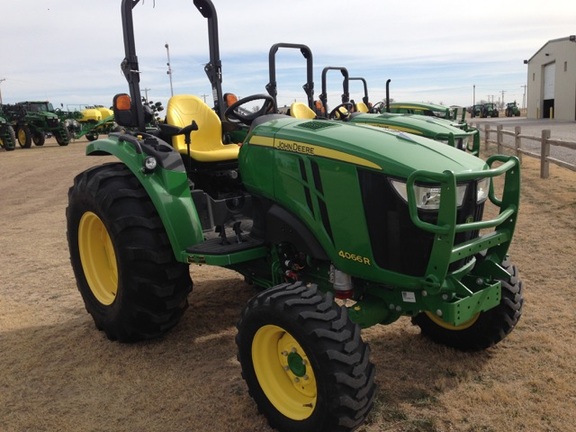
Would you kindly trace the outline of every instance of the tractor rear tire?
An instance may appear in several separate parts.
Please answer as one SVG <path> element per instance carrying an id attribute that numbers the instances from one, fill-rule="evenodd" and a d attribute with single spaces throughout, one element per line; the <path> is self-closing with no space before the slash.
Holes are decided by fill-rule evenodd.
<path id="1" fill-rule="evenodd" d="M 78 175 L 68 193 L 69 201 L 66 211 L 67 221 L 67 235 L 72 264 L 78 287 L 88 312 L 93 318 L 97 328 L 103 331 L 110 340 L 130 342 L 160 337 L 177 324 L 188 305 L 187 295 L 193 290 L 188 265 L 176 261 L 163 225 L 147 193 L 132 172 L 123 163 L 111 163 L 89 169 Z"/>
<path id="2" fill-rule="evenodd" d="M 335 304 L 331 294 L 323 294 L 314 286 L 306 286 L 300 282 L 292 284 L 282 284 L 262 292 L 250 300 L 239 321 L 236 341 L 243 377 L 260 412 L 266 416 L 271 426 L 282 432 L 335 432 L 352 431 L 363 423 L 373 404 L 375 392 L 374 367 L 369 360 L 369 347 L 361 339 L 359 326 L 349 320 L 347 310 Z"/>
<path id="3" fill-rule="evenodd" d="M 20 126 L 17 130 L 16 134 L 19 145 L 23 148 L 30 148 L 32 143 L 32 134 L 30 128 L 27 126 Z"/>
<path id="4" fill-rule="evenodd" d="M 518 275 L 517 267 L 513 264 L 506 260 L 501 265 L 510 275 L 509 280 L 501 280 L 501 300 L 499 305 L 485 312 L 481 312 L 469 321 L 459 326 L 453 326 L 445 322 L 430 312 L 417 314 L 412 320 L 413 324 L 420 327 L 423 335 L 437 343 L 463 351 L 480 351 L 488 348 L 502 341 L 514 328 L 521 317 L 523 304 L 523 284 Z"/>
<path id="5" fill-rule="evenodd" d="M 6 131 L 6 138 L 2 139 L 1 146 L 7 151 L 13 151 L 15 148 L 16 139 L 14 130 L 12 126 L 7 126 Z"/>

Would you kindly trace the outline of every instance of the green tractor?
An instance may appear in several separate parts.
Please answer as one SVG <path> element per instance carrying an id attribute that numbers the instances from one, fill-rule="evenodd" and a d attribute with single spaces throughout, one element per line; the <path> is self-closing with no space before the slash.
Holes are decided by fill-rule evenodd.
<path id="1" fill-rule="evenodd" d="M 493 103 L 481 103 L 476 109 L 475 107 L 475 111 L 479 117 L 484 118 L 493 117 L 491 118 L 499 117 L 499 112 L 495 104 Z"/>
<path id="2" fill-rule="evenodd" d="M 44 145 L 47 134 L 53 135 L 60 146 L 65 146 L 69 144 L 70 138 L 68 131 L 65 125 L 61 120 L 50 102 L 44 101 L 28 101 L 17 103 L 13 105 L 4 105 L 4 111 L 9 119 L 15 131 L 18 142 L 21 147 L 26 148 L 30 148 L 33 141 L 36 146 Z"/>
<path id="3" fill-rule="evenodd" d="M 511 117 L 520 116 L 520 110 L 517 105 L 516 101 L 514 101 L 506 104 L 505 113 L 506 117 Z"/>
<path id="4" fill-rule="evenodd" d="M 224 109 L 221 86 L 222 72 L 218 53 L 216 12 L 211 0 L 194 0 L 194 4 L 209 23 L 210 60 L 204 68 L 214 88 L 215 106 L 211 109 L 199 96 L 175 95 L 167 102 L 166 120 L 152 127 L 153 112 L 141 103 L 140 71 L 135 49 L 132 12 L 139 0 L 123 0 L 121 9 L 126 51 L 122 67 L 131 93 L 115 95 L 113 103 L 115 120 L 126 130 L 89 143 L 85 152 L 91 156 L 114 155 L 119 161 L 96 166 L 77 175 L 68 193 L 67 234 L 72 266 L 87 311 L 110 340 L 129 342 L 159 337 L 177 325 L 187 307 L 193 286 L 188 266 L 198 264 L 233 269 L 259 290 L 242 311 L 237 325 L 237 356 L 249 393 L 272 427 L 282 431 L 350 432 L 364 424 L 376 396 L 375 371 L 361 329 L 410 317 L 426 338 L 463 351 L 483 350 L 500 342 L 513 330 L 522 313 L 523 287 L 516 268 L 507 256 L 516 224 L 520 193 L 520 165 L 515 157 L 495 155 L 486 161 L 429 139 L 346 122 L 296 118 L 273 112 L 274 100 L 270 95 L 251 95 Z M 228 120 L 244 123 L 250 128 L 242 145 L 224 143 L 221 115 Z M 238 109 L 256 101 L 263 101 L 259 112 Z M 490 218 L 482 217 L 486 206 L 496 210 Z"/>
<path id="5" fill-rule="evenodd" d="M 372 104 L 369 99 L 366 79 L 359 77 L 349 77 L 348 81 L 361 81 L 363 85 L 364 94 L 362 98 L 362 103 L 355 103 L 355 110 L 360 112 L 381 113 L 387 112 L 405 114 L 411 115 L 415 118 L 420 118 L 423 120 L 430 120 L 425 117 L 431 117 L 436 120 L 440 120 L 445 121 L 448 125 L 468 131 L 476 130 L 468 125 L 465 120 L 466 112 L 463 107 L 453 106 L 449 108 L 442 105 L 406 102 L 397 102 L 390 100 L 389 91 L 389 85 L 391 80 L 387 80 L 386 87 L 386 100 L 377 102 L 376 104 Z"/>
<path id="6" fill-rule="evenodd" d="M 11 151 L 15 149 L 15 143 L 16 139 L 15 136 L 15 132 L 12 126 L 4 116 L 0 106 L 0 147 L 3 148 L 7 151 Z"/>
<path id="7" fill-rule="evenodd" d="M 460 123 L 465 123 L 466 110 L 462 107 L 456 106 L 447 107 L 443 105 L 430 103 L 418 102 L 399 102 L 395 101 L 389 103 L 389 112 L 408 114 L 415 114 L 429 116 L 437 118 L 441 118 L 447 120 L 456 121 Z"/>
<path id="8" fill-rule="evenodd" d="M 265 87 L 277 105 L 277 89 L 275 56 L 280 48 L 299 49 L 306 61 L 306 83 L 302 86 L 306 93 L 307 103 L 299 102 L 293 102 L 287 112 L 291 116 L 302 119 L 320 119 L 341 120 L 352 123 L 372 126 L 419 135 L 439 141 L 461 150 L 465 150 L 477 156 L 479 155 L 480 143 L 479 131 L 471 127 L 469 131 L 453 125 L 451 121 L 440 119 L 432 119 L 426 116 L 394 114 L 386 112 L 379 114 L 381 102 L 371 106 L 368 100 L 367 87 L 363 78 L 356 78 L 364 81 L 365 92 L 362 101 L 355 103 L 350 100 L 349 89 L 349 75 L 347 69 L 343 67 L 325 67 L 322 72 L 322 93 L 319 97 L 320 101 L 314 101 L 313 62 L 313 56 L 309 47 L 303 44 L 283 43 L 277 43 L 270 48 L 269 55 L 269 82 Z M 330 111 L 328 107 L 327 94 L 327 73 L 331 70 L 339 70 L 343 77 L 343 87 L 342 102 Z M 386 86 L 388 90 L 389 79 Z"/>

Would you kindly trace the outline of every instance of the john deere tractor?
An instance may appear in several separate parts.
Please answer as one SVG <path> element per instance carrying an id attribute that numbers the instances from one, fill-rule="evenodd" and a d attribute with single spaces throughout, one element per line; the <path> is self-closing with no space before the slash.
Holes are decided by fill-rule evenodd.
<path id="1" fill-rule="evenodd" d="M 516 101 L 514 101 L 506 104 L 505 113 L 506 116 L 509 117 L 519 116 L 521 115 L 520 110 L 517 105 Z"/>
<path id="2" fill-rule="evenodd" d="M 26 148 L 30 148 L 33 141 L 36 146 L 43 146 L 48 133 L 53 135 L 60 146 L 65 146 L 69 144 L 70 138 L 65 125 L 58 116 L 51 103 L 46 101 L 28 101 L 17 103 L 13 105 L 4 105 L 4 111 L 9 119 L 15 131 L 18 142 L 21 147 Z"/>
<path id="3" fill-rule="evenodd" d="M 350 78 L 348 71 L 345 67 L 325 67 L 322 72 L 322 92 L 319 97 L 320 101 L 314 101 L 313 62 L 313 56 L 309 47 L 303 44 L 277 43 L 270 48 L 269 55 L 269 82 L 265 88 L 276 102 L 277 95 L 276 68 L 275 56 L 280 48 L 299 49 L 306 61 L 306 82 L 303 86 L 307 99 L 307 104 L 300 102 L 294 102 L 288 111 L 291 116 L 303 119 L 313 119 L 322 118 L 372 126 L 409 133 L 430 138 L 471 153 L 478 156 L 480 144 L 479 131 L 475 129 L 465 130 L 454 124 L 450 120 L 436 119 L 421 115 L 405 115 L 386 112 L 380 114 L 377 106 L 369 107 L 366 82 L 363 80 L 365 92 L 361 102 L 355 103 L 350 100 L 349 85 Z M 332 70 L 340 71 L 343 77 L 343 85 L 342 102 L 330 110 L 328 105 L 327 92 L 327 73 Z"/>
<path id="4" fill-rule="evenodd" d="M 199 264 L 234 269 L 259 291 L 242 310 L 237 326 L 237 357 L 250 394 L 271 425 L 281 431 L 353 431 L 365 422 L 376 393 L 369 347 L 362 339 L 362 329 L 409 316 L 427 338 L 464 351 L 482 350 L 500 342 L 513 330 L 523 310 L 522 282 L 507 255 L 518 215 L 520 168 L 517 158 L 495 155 L 486 161 L 427 138 L 349 123 L 297 118 L 275 113 L 271 95 L 250 95 L 223 111 L 221 63 L 218 54 L 216 10 L 210 0 L 194 0 L 195 5 L 208 22 L 211 60 L 204 66 L 214 90 L 214 107 L 193 95 L 174 95 L 167 104 L 165 121 L 151 128 L 153 113 L 141 104 L 140 69 L 135 49 L 132 12 L 139 0 L 123 0 L 121 8 L 126 52 L 122 67 L 130 92 L 114 96 L 114 120 L 126 129 L 87 144 L 88 156 L 114 155 L 119 161 L 96 166 L 77 175 L 68 195 L 67 232 L 71 261 L 79 291 L 97 327 L 111 340 L 130 342 L 159 337 L 177 325 L 193 295 L 189 266 Z M 241 146 L 222 142 L 222 118 L 247 124 L 250 130 Z M 259 112 L 237 109 L 255 101 L 262 103 Z M 482 217 L 486 206 L 495 211 L 487 218 Z M 502 188 L 492 187 L 497 177 Z"/>

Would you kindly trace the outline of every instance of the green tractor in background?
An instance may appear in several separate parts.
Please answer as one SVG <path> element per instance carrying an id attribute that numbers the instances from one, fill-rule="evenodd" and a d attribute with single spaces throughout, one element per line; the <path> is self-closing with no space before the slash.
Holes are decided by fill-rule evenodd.
<path id="1" fill-rule="evenodd" d="M 14 129 L 19 145 L 24 148 L 29 148 L 33 142 L 36 146 L 40 146 L 44 145 L 47 135 L 52 135 L 60 146 L 65 146 L 69 144 L 70 138 L 68 131 L 49 101 L 27 101 L 18 103 L 11 105 L 4 105 L 3 110 Z"/>
<path id="2" fill-rule="evenodd" d="M 465 119 L 466 115 L 466 111 L 463 107 L 453 106 L 449 108 L 442 105 L 421 103 L 401 102 L 391 101 L 389 93 L 389 85 L 391 80 L 387 80 L 386 85 L 386 99 L 373 104 L 370 102 L 368 94 L 367 83 L 365 79 L 361 77 L 348 77 L 349 82 L 354 81 L 361 81 L 363 85 L 364 94 L 362 98 L 362 104 L 355 104 L 355 111 L 374 113 L 397 113 L 410 115 L 414 118 L 420 118 L 427 121 L 427 117 L 431 117 L 437 120 L 442 120 L 451 126 L 455 127 L 468 131 L 476 130 L 468 125 Z M 355 102 L 351 99 L 350 102 Z"/>
<path id="3" fill-rule="evenodd" d="M 520 110 L 517 105 L 516 101 L 514 101 L 506 104 L 505 113 L 506 117 L 513 117 L 517 116 L 519 117 L 521 115 Z"/>
<path id="4" fill-rule="evenodd" d="M 209 23 L 210 60 L 204 67 L 213 88 L 214 108 L 194 95 L 175 95 L 167 102 L 165 122 L 153 123 L 153 111 L 141 103 L 140 68 L 136 57 L 132 13 L 139 0 L 124 0 L 121 5 L 125 53 L 122 69 L 131 93 L 114 96 L 114 120 L 126 130 L 89 143 L 85 151 L 91 156 L 114 155 L 119 161 L 96 166 L 77 175 L 68 195 L 67 234 L 72 266 L 87 311 L 109 339 L 130 342 L 159 337 L 177 325 L 193 296 L 189 265 L 213 265 L 235 270 L 259 291 L 242 310 L 237 326 L 237 357 L 251 397 L 272 426 L 281 431 L 345 432 L 355 430 L 365 422 L 375 399 L 374 368 L 360 330 L 409 316 L 428 339 L 464 351 L 482 350 L 500 342 L 512 331 L 522 314 L 523 288 L 516 269 L 507 256 L 517 220 L 520 191 L 520 166 L 517 158 L 495 155 L 486 161 L 427 138 L 352 123 L 298 118 L 276 113 L 274 99 L 266 94 L 245 97 L 224 110 L 216 12 L 211 0 L 193 0 L 196 7 Z M 223 143 L 223 123 L 241 122 L 249 129 L 242 145 Z M 240 108 L 259 100 L 263 106 L 256 112 Z M 486 206 L 496 210 L 489 219 L 482 217 Z"/>
<path id="5" fill-rule="evenodd" d="M 447 107 L 443 105 L 430 103 L 418 102 L 400 102 L 394 101 L 389 104 L 389 112 L 395 113 L 412 114 L 422 115 L 454 121 L 461 123 L 465 123 L 466 110 L 462 107 L 456 106 Z"/>
<path id="6" fill-rule="evenodd" d="M 15 132 L 12 126 L 4 116 L 0 105 L 0 147 L 7 151 L 11 151 L 15 149 L 15 144 L 16 140 L 15 136 Z"/>
<path id="7" fill-rule="evenodd" d="M 306 61 L 306 83 L 302 86 L 306 93 L 307 103 L 299 102 L 292 103 L 287 113 L 294 117 L 304 119 L 319 119 L 340 120 L 356 124 L 361 124 L 415 134 L 436 140 L 478 156 L 480 147 L 479 131 L 475 129 L 465 130 L 465 126 L 456 127 L 451 121 L 440 119 L 434 119 L 425 116 L 394 114 L 386 112 L 379 114 L 381 102 L 370 107 L 366 86 L 362 102 L 351 102 L 349 91 L 349 73 L 345 67 L 325 67 L 322 72 L 322 92 L 318 101 L 314 101 L 313 62 L 313 56 L 309 47 L 303 44 L 283 43 L 278 43 L 273 45 L 269 51 L 269 82 L 266 86 L 267 92 L 273 97 L 276 105 L 277 100 L 276 62 L 275 57 L 280 48 L 299 49 Z M 327 97 L 327 73 L 331 70 L 340 71 L 343 77 L 343 84 L 342 103 L 329 111 Z M 388 90 L 389 79 L 386 86 Z"/>
<path id="8" fill-rule="evenodd" d="M 499 115 L 498 108 L 497 108 L 495 103 L 489 102 L 487 102 L 480 105 L 480 117 L 483 118 L 494 117 L 498 117 Z"/>

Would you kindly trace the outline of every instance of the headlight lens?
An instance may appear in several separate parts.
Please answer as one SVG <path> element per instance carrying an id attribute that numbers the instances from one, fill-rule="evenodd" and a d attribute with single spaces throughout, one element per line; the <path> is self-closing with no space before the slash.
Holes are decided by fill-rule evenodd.
<path id="1" fill-rule="evenodd" d="M 156 158 L 152 156 L 147 156 L 144 161 L 144 166 L 143 168 L 145 173 L 149 173 L 153 172 L 156 168 L 158 164 Z"/>
<path id="2" fill-rule="evenodd" d="M 441 188 L 437 186 L 429 186 L 415 185 L 414 190 L 416 197 L 416 204 L 419 209 L 428 210 L 435 210 L 439 209 L 441 196 Z M 398 180 L 391 180 L 392 185 L 398 194 L 402 197 L 405 202 L 408 202 L 406 183 Z M 457 206 L 460 207 L 463 203 L 467 188 L 467 185 L 457 185 Z"/>
<path id="3" fill-rule="evenodd" d="M 483 202 L 489 197 L 490 179 L 488 178 L 484 178 L 477 181 L 477 202 L 478 204 Z"/>

